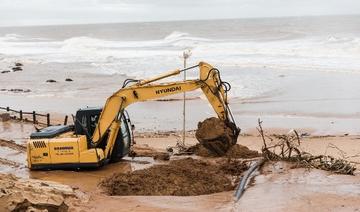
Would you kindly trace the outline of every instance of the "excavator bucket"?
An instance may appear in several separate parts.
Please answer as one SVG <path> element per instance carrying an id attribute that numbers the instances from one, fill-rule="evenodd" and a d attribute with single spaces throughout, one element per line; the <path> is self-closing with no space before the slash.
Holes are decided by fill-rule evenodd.
<path id="1" fill-rule="evenodd" d="M 234 124 L 230 123 L 226 123 L 218 118 L 213 117 L 204 120 L 203 122 L 198 122 L 198 128 L 195 135 L 197 139 L 203 146 L 214 154 L 214 155 L 221 156 L 225 155 L 228 150 L 235 144 L 236 144 L 239 131 Z"/>
<path id="2" fill-rule="evenodd" d="M 217 156 L 221 156 L 225 155 L 232 145 L 231 144 L 228 140 L 223 140 L 217 139 L 215 140 L 211 140 L 204 142 L 202 142 L 202 145 L 211 152 L 212 152 L 212 154 Z"/>

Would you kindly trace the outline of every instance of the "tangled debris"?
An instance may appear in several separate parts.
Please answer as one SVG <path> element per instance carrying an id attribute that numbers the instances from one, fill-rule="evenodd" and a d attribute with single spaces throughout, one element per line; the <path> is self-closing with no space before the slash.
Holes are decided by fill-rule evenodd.
<path id="1" fill-rule="evenodd" d="M 110 195 L 163 195 L 186 196 L 207 194 L 231 190 L 234 189 L 234 182 L 232 182 L 231 177 L 235 175 L 238 177 L 247 167 L 246 163 L 242 162 L 231 162 L 227 161 L 219 162 L 219 164 L 212 164 L 203 161 L 190 158 L 184 158 L 186 159 L 174 160 L 165 165 L 156 165 L 147 169 L 137 170 L 131 173 L 117 173 L 101 181 L 100 186 Z"/>
<path id="2" fill-rule="evenodd" d="M 275 135 L 269 136 L 265 135 L 263 129 L 261 125 L 262 121 L 258 120 L 259 127 L 257 128 L 263 141 L 262 153 L 264 158 L 267 160 L 274 161 L 282 160 L 283 161 L 295 162 L 297 167 L 304 167 L 320 169 L 333 172 L 334 173 L 342 174 L 353 175 L 356 169 L 354 165 L 350 162 L 344 159 L 336 158 L 326 155 L 319 155 L 315 156 L 310 154 L 306 152 L 300 151 L 300 145 L 301 143 L 299 135 L 295 129 L 290 134 Z"/>

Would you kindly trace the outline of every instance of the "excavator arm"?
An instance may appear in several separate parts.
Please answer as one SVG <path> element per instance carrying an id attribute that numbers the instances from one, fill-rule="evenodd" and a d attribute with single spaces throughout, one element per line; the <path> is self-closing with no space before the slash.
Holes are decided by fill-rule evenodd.
<path id="1" fill-rule="evenodd" d="M 220 145 L 212 141 L 203 146 L 210 150 L 221 153 L 223 144 L 228 146 L 236 143 L 239 130 L 236 126 L 228 106 L 226 93 L 230 88 L 229 84 L 222 81 L 218 70 L 207 63 L 202 62 L 195 66 L 181 70 L 177 70 L 146 80 L 126 80 L 123 87 L 108 98 L 103 108 L 92 136 L 86 134 L 77 134 L 76 131 L 72 132 L 72 127 L 68 126 L 54 126 L 43 129 L 43 131 L 32 134 L 27 145 L 27 155 L 28 167 L 32 169 L 76 168 L 89 167 L 98 167 L 110 161 L 116 161 L 125 155 L 128 147 L 123 146 L 131 143 L 129 142 L 124 142 L 123 132 L 119 132 L 121 123 L 124 122 L 123 112 L 126 107 L 136 102 L 145 101 L 185 92 L 201 89 L 212 106 L 217 115 L 233 132 L 231 138 L 224 142 L 220 139 Z M 157 81 L 180 74 L 181 72 L 198 67 L 200 71 L 198 79 L 164 83 L 160 83 Z"/>
<path id="2" fill-rule="evenodd" d="M 105 155 L 111 152 L 112 146 L 120 127 L 119 121 L 118 121 L 123 110 L 128 106 L 136 102 L 145 101 L 159 98 L 184 92 L 193 91 L 198 89 L 202 90 L 218 117 L 226 123 L 232 123 L 231 125 L 236 128 L 233 130 L 238 130 L 235 125 L 230 111 L 228 107 L 227 97 L 226 93 L 228 85 L 222 82 L 220 76 L 219 71 L 211 66 L 211 65 L 201 61 L 198 65 L 190 68 L 199 67 L 200 71 L 199 79 L 182 81 L 167 83 L 160 83 L 154 84 L 152 83 L 165 78 L 180 74 L 180 73 L 189 69 L 180 70 L 176 70 L 160 76 L 151 79 L 139 81 L 127 87 L 123 87 L 108 98 L 101 114 L 97 125 L 92 137 L 92 145 L 95 147 L 101 143 L 108 132 L 107 143 L 105 151 Z"/>

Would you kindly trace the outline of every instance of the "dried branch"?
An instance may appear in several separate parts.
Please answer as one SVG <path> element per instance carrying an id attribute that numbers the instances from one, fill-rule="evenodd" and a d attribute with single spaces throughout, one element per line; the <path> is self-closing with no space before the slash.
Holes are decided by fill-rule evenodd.
<path id="1" fill-rule="evenodd" d="M 261 136 L 263 141 L 264 148 L 267 148 L 266 142 L 263 129 L 262 128 L 262 124 L 261 126 L 262 122 L 259 117 L 258 121 L 258 125 L 259 127 L 257 129 Z"/>
<path id="2" fill-rule="evenodd" d="M 298 165 L 302 167 L 315 168 L 329 171 L 340 174 L 344 174 L 353 175 L 356 169 L 353 163 L 345 159 L 349 158 L 344 151 L 343 151 L 336 146 L 330 143 L 327 148 L 333 148 L 338 150 L 342 157 L 342 159 L 338 159 L 331 156 L 326 155 L 322 155 L 314 156 L 308 153 L 300 151 L 299 146 L 300 148 L 301 143 L 299 135 L 296 130 L 293 130 L 287 134 L 280 134 L 282 135 L 275 134 L 271 136 L 276 139 L 277 143 L 275 144 L 269 145 L 265 138 L 268 137 L 264 133 L 262 126 L 261 127 L 262 122 L 259 118 L 258 123 L 258 130 L 262 138 L 263 142 L 262 152 L 265 159 L 274 161 L 278 160 L 294 162 Z M 270 139 L 271 143 L 274 139 Z"/>

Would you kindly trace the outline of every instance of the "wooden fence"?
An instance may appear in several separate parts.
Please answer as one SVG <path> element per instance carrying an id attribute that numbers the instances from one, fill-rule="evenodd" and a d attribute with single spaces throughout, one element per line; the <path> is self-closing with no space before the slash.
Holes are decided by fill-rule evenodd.
<path id="1" fill-rule="evenodd" d="M 0 107 L 0 110 L 6 110 L 7 112 L 11 112 L 16 114 L 14 118 L 17 119 L 27 121 L 33 122 L 31 123 L 36 124 L 40 124 L 44 125 L 51 126 L 50 118 L 50 114 L 49 113 L 45 114 L 36 113 L 35 111 L 29 112 L 25 112 L 21 110 L 15 110 L 8 107 Z M 39 121 L 38 117 L 46 117 L 46 123 L 44 123 Z M 28 115 L 30 119 L 23 117 L 27 115 Z M 66 120 L 67 122 L 67 118 L 66 116 Z M 32 121 L 31 119 L 32 117 Z"/>

